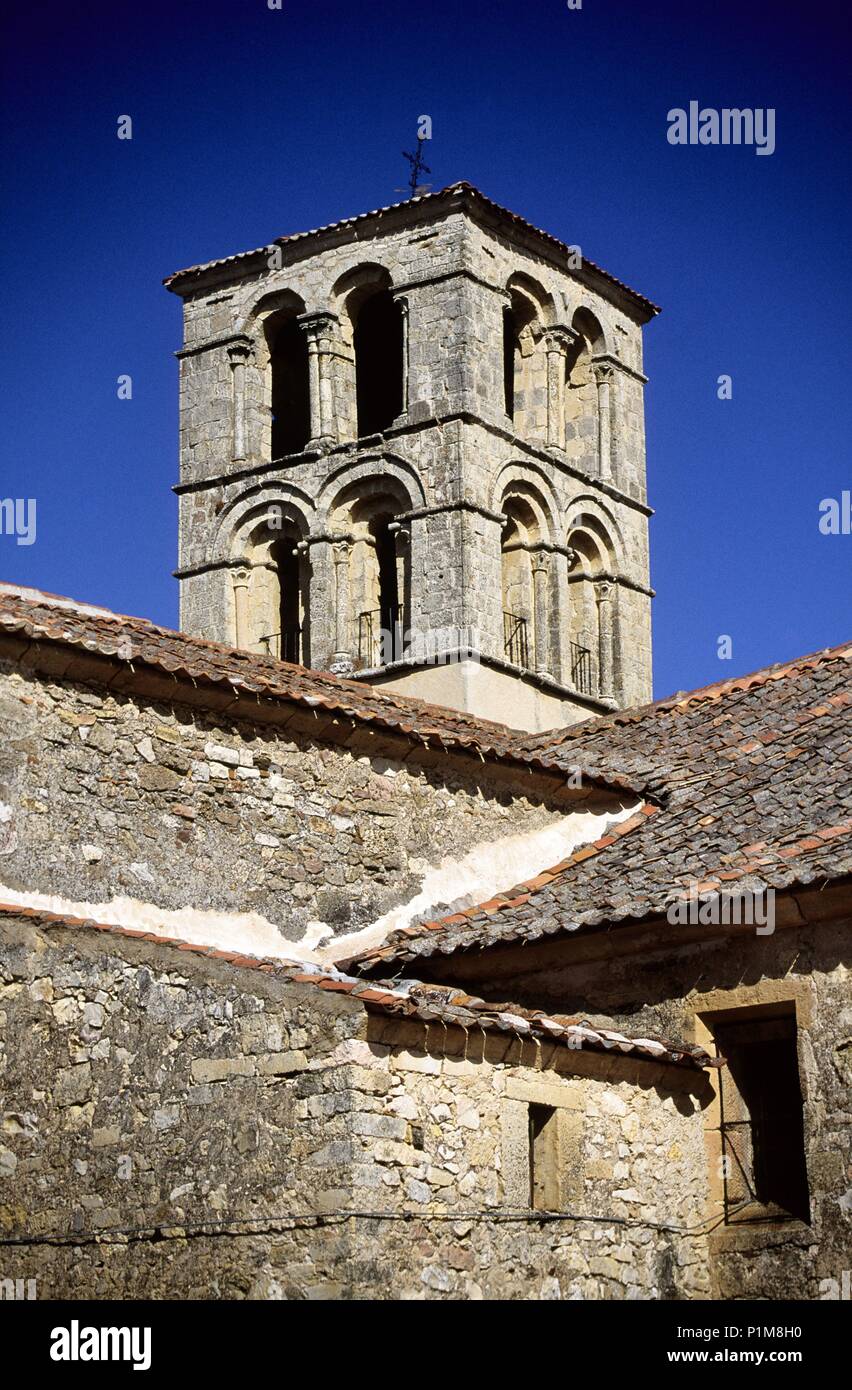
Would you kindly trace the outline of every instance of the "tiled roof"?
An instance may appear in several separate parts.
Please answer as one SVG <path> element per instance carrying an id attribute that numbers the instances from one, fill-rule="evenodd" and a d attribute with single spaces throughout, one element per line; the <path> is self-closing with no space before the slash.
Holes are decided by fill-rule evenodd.
<path id="1" fill-rule="evenodd" d="M 53 643 L 125 661 L 129 676 L 147 666 L 194 682 L 194 697 L 203 701 L 204 686 L 221 688 L 231 695 L 247 694 L 254 700 L 285 702 L 342 719 L 394 731 L 421 746 L 428 744 L 448 751 L 465 751 L 506 763 L 530 766 L 546 771 L 561 771 L 563 759 L 519 748 L 517 731 L 473 716 L 368 685 L 208 641 L 133 618 L 38 591 L 0 583 L 0 633 L 21 634 L 35 641 Z M 582 779 L 588 784 L 637 797 L 627 781 L 597 776 Z M 67 673 L 73 679 L 73 663 Z"/>
<path id="2" fill-rule="evenodd" d="M 544 231 L 490 199 L 468 182 L 461 181 L 439 190 L 312 229 L 275 238 L 265 246 L 193 266 L 178 271 L 165 278 L 163 284 L 178 294 L 192 288 L 192 282 L 207 272 L 267 254 L 271 245 L 288 245 L 298 241 L 362 224 L 392 213 L 429 204 L 436 205 L 453 200 L 486 209 L 498 218 L 547 243 L 560 254 L 568 255 L 573 249 L 551 234 Z M 583 255 L 583 266 L 627 295 L 650 317 L 660 312 L 659 307 Z"/>
<path id="3" fill-rule="evenodd" d="M 670 903 L 686 894 L 785 888 L 841 879 L 852 873 L 852 647 L 847 645 L 636 709 L 601 717 L 546 734 L 518 736 L 516 748 L 625 777 L 660 804 L 624 823 L 550 872 L 463 913 L 397 931 L 382 946 L 358 958 L 360 968 L 513 942 L 525 942 L 602 925 L 639 920 L 664 912 Z"/>
<path id="4" fill-rule="evenodd" d="M 693 1069 L 720 1066 L 720 1061 L 697 1046 L 649 1036 L 630 1037 L 616 1030 L 594 1027 L 581 1018 L 547 1014 L 508 1003 L 490 1003 L 452 987 L 422 983 L 416 980 L 368 981 L 344 973 L 333 966 L 294 960 L 264 959 L 190 943 L 152 933 L 0 902 L 0 930 L 4 919 L 26 920 L 46 930 L 88 928 L 119 937 L 139 939 L 156 945 L 170 947 L 269 975 L 284 982 L 349 995 L 371 1011 L 428 1023 L 433 1022 L 468 1029 L 502 1032 L 522 1038 L 547 1041 L 576 1050 L 621 1054 Z"/>

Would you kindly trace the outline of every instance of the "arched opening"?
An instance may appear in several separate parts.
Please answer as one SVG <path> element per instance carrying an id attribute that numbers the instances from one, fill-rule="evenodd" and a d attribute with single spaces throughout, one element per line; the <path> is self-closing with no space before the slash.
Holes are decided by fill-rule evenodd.
<path id="1" fill-rule="evenodd" d="M 369 589 L 369 601 L 373 605 L 362 614 L 362 626 L 366 623 L 366 629 L 361 635 L 361 655 L 366 664 L 385 665 L 401 658 L 404 652 L 404 606 L 401 601 L 401 586 L 404 582 L 404 575 L 400 573 L 400 559 L 397 542 L 399 527 L 391 514 L 380 514 L 369 521 L 369 532 L 373 542 L 374 572 Z"/>
<path id="2" fill-rule="evenodd" d="M 307 549 L 298 523 L 293 517 L 282 520 L 277 509 L 258 523 L 239 547 L 239 566 L 235 581 L 235 641 L 238 646 L 301 665 L 310 666 L 310 567 Z"/>
<path id="3" fill-rule="evenodd" d="M 592 354 L 603 350 L 603 335 L 600 325 L 590 311 L 581 308 L 576 311 L 571 324 L 577 337 L 566 358 L 565 403 L 565 440 L 566 454 L 590 476 L 597 476 L 600 470 L 598 393 L 592 363 Z"/>
<path id="4" fill-rule="evenodd" d="M 307 557 L 300 545 L 297 533 L 292 532 L 271 545 L 270 554 L 277 578 L 278 601 L 277 605 L 278 633 L 277 643 L 272 638 L 272 648 L 282 660 L 306 666 L 310 664 L 310 641 L 309 578 Z"/>
<path id="5" fill-rule="evenodd" d="M 603 688 L 611 683 L 614 656 L 612 623 L 603 606 L 610 588 L 604 577 L 612 565 L 608 539 L 602 534 L 597 534 L 599 527 L 592 527 L 592 518 L 584 518 L 590 524 L 569 530 L 568 543 L 576 557 L 569 573 L 571 598 L 570 621 L 570 682 L 582 694 L 595 696 L 612 694 L 612 690 Z"/>
<path id="6" fill-rule="evenodd" d="M 350 298 L 350 311 L 353 321 L 353 341 L 355 368 L 358 437 L 385 431 L 401 413 L 403 408 L 404 330 L 402 308 L 386 287 L 361 298 L 358 291 Z"/>
<path id="7" fill-rule="evenodd" d="M 535 664 L 536 642 L 536 611 L 533 548 L 540 539 L 540 530 L 534 510 L 524 498 L 510 495 L 503 503 L 503 513 L 506 518 L 501 540 L 501 561 L 504 656 L 515 665 L 531 669 Z"/>
<path id="8" fill-rule="evenodd" d="M 345 625 L 352 630 L 353 664 L 357 670 L 373 669 L 400 660 L 408 650 L 410 637 L 405 625 L 410 622 L 411 585 L 409 531 L 397 518 L 411 508 L 411 502 L 390 478 L 365 478 L 347 487 L 330 511 L 330 524 L 334 533 L 349 536 L 350 551 L 347 570 Z"/>
<path id="9" fill-rule="evenodd" d="M 303 451 L 310 438 L 310 393 L 307 337 L 297 321 L 296 310 L 287 308 L 270 315 L 264 325 L 269 355 L 271 423 L 271 460 Z"/>
<path id="10" fill-rule="evenodd" d="M 547 364 L 543 336 L 544 309 L 531 294 L 515 285 L 510 287 L 511 303 L 505 307 L 503 314 L 503 357 L 504 407 L 517 432 L 531 439 L 545 439 L 547 435 Z"/>

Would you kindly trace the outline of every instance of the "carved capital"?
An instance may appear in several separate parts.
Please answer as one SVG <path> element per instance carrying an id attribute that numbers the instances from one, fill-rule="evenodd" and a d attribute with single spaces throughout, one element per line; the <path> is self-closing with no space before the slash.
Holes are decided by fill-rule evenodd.
<path id="1" fill-rule="evenodd" d="M 254 345 L 251 339 L 246 338 L 237 340 L 228 344 L 227 351 L 230 364 L 232 368 L 246 364 L 254 356 Z"/>
<path id="2" fill-rule="evenodd" d="M 307 336 L 309 345 L 314 344 L 322 348 L 333 337 L 335 330 L 339 325 L 339 320 L 336 315 L 326 311 L 318 311 L 298 316 L 297 322 Z"/>
<path id="3" fill-rule="evenodd" d="M 545 350 L 549 353 L 565 354 L 579 341 L 579 335 L 572 329 L 563 325 L 553 325 L 546 329 L 544 335 Z"/>

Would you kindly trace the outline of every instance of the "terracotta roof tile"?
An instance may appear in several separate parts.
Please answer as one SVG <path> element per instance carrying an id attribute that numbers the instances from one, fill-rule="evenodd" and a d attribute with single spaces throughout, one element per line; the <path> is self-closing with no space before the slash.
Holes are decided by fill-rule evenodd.
<path id="1" fill-rule="evenodd" d="M 548 246 L 560 256 L 572 256 L 573 248 L 487 197 L 467 181 L 459 181 L 440 190 L 337 221 L 320 227 L 275 238 L 265 246 L 179 270 L 164 279 L 163 284 L 175 293 L 187 293 L 205 273 L 231 266 L 238 267 L 242 262 L 268 257 L 270 245 L 286 246 L 314 237 L 319 237 L 351 227 L 358 228 L 365 222 L 378 224 L 389 214 L 412 215 L 420 220 L 421 209 L 425 206 L 437 209 L 443 204 L 452 204 L 485 211 L 500 222 L 529 234 Z M 615 286 L 636 304 L 648 318 L 660 312 L 659 307 L 583 255 L 583 270 Z"/>
<path id="2" fill-rule="evenodd" d="M 57 644 L 102 655 L 125 665 L 129 681 L 149 668 L 183 676 L 192 687 L 192 699 L 203 702 L 206 692 L 226 687 L 233 696 L 248 691 L 255 700 L 326 711 L 330 717 L 344 714 L 358 724 L 393 730 L 419 748 L 429 744 L 446 751 L 468 751 L 488 759 L 562 774 L 563 759 L 522 749 L 517 732 L 503 725 L 372 686 L 237 649 L 50 594 L 0 583 L 0 634 L 28 636 L 34 643 Z M 596 770 L 586 773 L 580 768 L 585 784 L 637 798 L 639 793 L 619 776 L 609 779 Z"/>
<path id="3" fill-rule="evenodd" d="M 0 929 L 15 918 L 30 921 L 47 930 L 96 928 L 120 938 L 142 939 L 164 947 L 219 960 L 235 968 L 261 971 L 287 983 L 349 994 L 370 1010 L 416 1019 L 435 1020 L 460 1027 L 538 1037 L 575 1050 L 606 1052 L 614 1048 L 639 1058 L 695 1069 L 718 1066 L 720 1061 L 698 1046 L 654 1037 L 631 1038 L 616 1030 L 593 1026 L 584 1020 L 546 1014 L 510 1003 L 490 1004 L 449 985 L 433 985 L 410 979 L 365 982 L 362 978 L 346 975 L 334 967 L 300 961 L 256 958 L 132 929 L 0 902 Z"/>
<path id="4" fill-rule="evenodd" d="M 532 896 L 515 908 L 500 894 L 501 911 L 483 921 L 476 909 L 389 937 L 383 945 L 357 959 L 358 969 L 371 971 L 392 962 L 502 945 L 659 915 L 688 889 L 712 891 L 737 883 L 752 891 L 842 880 L 852 872 L 852 645 L 848 644 L 633 710 L 622 711 L 541 735 L 517 737 L 517 747 L 628 778 L 656 801 L 550 870 L 554 881 L 527 883 Z"/>

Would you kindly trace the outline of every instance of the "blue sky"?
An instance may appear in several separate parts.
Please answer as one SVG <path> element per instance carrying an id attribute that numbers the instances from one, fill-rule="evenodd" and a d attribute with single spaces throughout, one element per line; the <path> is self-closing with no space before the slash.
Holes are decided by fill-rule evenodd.
<path id="1" fill-rule="evenodd" d="M 48 3 L 12 15 L 4 44 L 3 445 L 0 495 L 37 498 L 37 540 L 29 547 L 0 535 L 0 576 L 176 625 L 177 373 L 181 305 L 159 283 L 170 271 L 396 200 L 420 113 L 433 117 L 428 157 L 435 187 L 463 179 L 563 239 L 664 307 L 646 332 L 648 466 L 651 504 L 656 694 L 662 696 L 845 640 L 852 635 L 852 536 L 820 534 L 819 501 L 850 489 L 850 110 L 845 69 L 847 6 L 725 0 L 584 0 L 579 11 L 558 0 L 521 3 L 284 0 L 280 12 L 257 0 L 115 6 L 94 2 L 80 8 Z M 692 100 L 709 107 L 775 107 L 777 151 L 762 158 L 752 148 L 670 146 L 666 113 Z M 718 401 L 716 381 L 723 372 L 733 377 L 733 399 Z M 117 119 L 132 115 L 134 140 L 116 139 Z M 133 400 L 117 399 L 116 378 L 132 375 Z M 721 634 L 732 637 L 732 660 L 716 656 Z"/>

